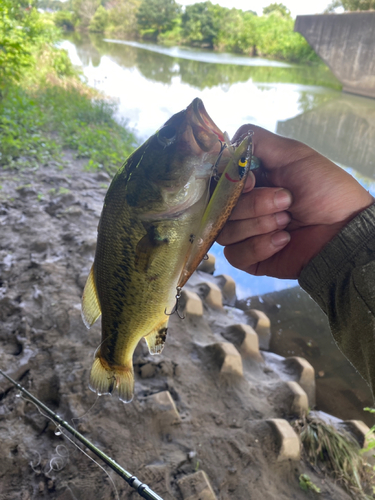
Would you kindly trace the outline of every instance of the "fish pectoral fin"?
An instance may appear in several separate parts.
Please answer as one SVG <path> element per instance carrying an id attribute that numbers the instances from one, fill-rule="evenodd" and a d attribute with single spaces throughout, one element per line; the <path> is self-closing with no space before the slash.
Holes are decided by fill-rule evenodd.
<path id="1" fill-rule="evenodd" d="M 157 229 L 154 225 L 148 225 L 147 223 L 146 227 L 147 233 L 139 241 L 136 247 L 135 264 L 136 268 L 145 273 L 149 268 L 153 260 L 156 255 L 159 248 L 163 246 L 168 245 L 169 241 L 168 238 L 163 238 L 159 233 Z"/>
<path id="2" fill-rule="evenodd" d="M 92 266 L 88 277 L 85 286 L 82 299 L 82 306 L 81 313 L 83 321 L 86 327 L 89 328 L 97 321 L 101 314 L 101 309 L 95 283 L 93 266 Z"/>
<path id="3" fill-rule="evenodd" d="M 134 388 L 134 375 L 132 363 L 131 359 L 126 366 L 109 366 L 107 362 L 101 358 L 100 353 L 94 361 L 90 375 L 89 388 L 98 395 L 112 394 L 116 389 L 118 394 L 119 399 L 125 403 L 131 402 L 133 398 Z"/>
<path id="4" fill-rule="evenodd" d="M 164 323 L 144 337 L 147 343 L 149 350 L 150 354 L 154 355 L 155 354 L 160 354 L 163 350 L 166 339 L 167 333 L 167 327 L 169 319 L 167 319 Z"/>

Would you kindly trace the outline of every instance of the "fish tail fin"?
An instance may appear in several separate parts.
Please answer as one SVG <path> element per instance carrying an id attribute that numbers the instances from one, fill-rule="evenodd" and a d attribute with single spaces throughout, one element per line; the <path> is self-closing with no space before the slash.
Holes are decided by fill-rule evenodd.
<path id="1" fill-rule="evenodd" d="M 90 376 L 89 387 L 91 390 L 99 395 L 112 394 L 114 390 L 117 390 L 119 399 L 125 403 L 131 402 L 133 398 L 134 388 L 134 374 L 131 360 L 126 366 L 117 366 L 111 367 L 103 360 L 99 354 L 94 361 L 92 367 Z"/>

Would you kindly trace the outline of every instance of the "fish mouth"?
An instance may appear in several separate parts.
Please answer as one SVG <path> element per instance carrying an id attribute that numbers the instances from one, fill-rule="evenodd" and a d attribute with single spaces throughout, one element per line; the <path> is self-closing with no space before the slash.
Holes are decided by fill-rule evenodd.
<path id="1" fill-rule="evenodd" d="M 213 153 L 221 150 L 221 144 L 225 141 L 223 132 L 217 126 L 210 117 L 207 112 L 201 99 L 196 97 L 186 109 L 177 113 L 170 118 L 157 133 L 158 142 L 165 147 L 175 142 L 180 142 L 180 148 L 186 152 L 190 149 L 196 154 L 203 153 Z"/>
<path id="2" fill-rule="evenodd" d="M 196 97 L 186 109 L 186 116 L 193 131 L 194 138 L 198 145 L 204 152 L 210 152 L 215 145 L 219 146 L 219 141 L 224 142 L 224 136 L 222 131 L 217 126 L 210 117 L 207 112 L 201 99 Z"/>

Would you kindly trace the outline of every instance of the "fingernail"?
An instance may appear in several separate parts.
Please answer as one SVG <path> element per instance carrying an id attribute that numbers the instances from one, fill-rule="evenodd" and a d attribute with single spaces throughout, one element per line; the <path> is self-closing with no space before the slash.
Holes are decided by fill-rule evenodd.
<path id="1" fill-rule="evenodd" d="M 289 214 L 286 212 L 278 212 L 280 213 L 276 213 L 275 216 L 276 222 L 279 227 L 281 227 L 285 226 L 290 222 L 291 218 L 290 214 Z"/>
<path id="2" fill-rule="evenodd" d="M 290 241 L 290 234 L 284 231 L 282 231 L 274 234 L 271 239 L 273 245 L 276 246 L 283 246 Z"/>
<path id="3" fill-rule="evenodd" d="M 254 186 L 256 181 L 253 172 L 249 171 L 245 184 L 243 191 L 244 193 L 249 191 L 253 189 Z"/>
<path id="4" fill-rule="evenodd" d="M 279 209 L 285 209 L 289 208 L 292 202 L 292 197 L 290 192 L 284 189 L 279 189 L 281 190 L 276 191 L 274 197 L 274 202 L 275 206 Z"/>

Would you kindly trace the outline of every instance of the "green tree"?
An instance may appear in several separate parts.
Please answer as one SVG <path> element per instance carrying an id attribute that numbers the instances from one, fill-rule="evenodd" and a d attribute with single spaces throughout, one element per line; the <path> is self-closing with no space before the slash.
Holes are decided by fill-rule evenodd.
<path id="1" fill-rule="evenodd" d="M 375 10 L 375 0 L 334 0 L 328 7 L 325 12 L 330 12 L 334 11 L 337 7 L 343 7 L 345 11 L 354 11 L 361 10 L 359 11 L 368 10 Z"/>
<path id="2" fill-rule="evenodd" d="M 182 27 L 183 35 L 187 42 L 194 45 L 207 46 L 213 49 L 217 37 L 218 37 L 222 23 L 225 25 L 225 15 L 230 10 L 213 4 L 209 1 L 207 1 L 187 6 L 183 15 L 182 16 Z"/>
<path id="3" fill-rule="evenodd" d="M 53 29 L 53 25 L 43 20 L 36 7 L 36 2 L 32 0 L 0 0 L 0 92 L 4 91 L 9 83 L 19 81 L 25 69 L 32 66 L 35 62 L 35 51 L 45 43 L 52 43 L 56 38 L 56 34 Z"/>
<path id="4" fill-rule="evenodd" d="M 72 0 L 72 8 L 75 15 L 79 21 L 79 26 L 83 29 L 87 29 L 98 8 L 100 4 L 100 0 Z"/>
<path id="5" fill-rule="evenodd" d="M 229 51 L 252 56 L 256 54 L 257 32 L 257 16 L 250 12 L 251 11 L 243 12 L 241 10 L 231 9 L 225 14 L 225 23 L 222 23 L 218 34 L 215 40 L 215 46 L 220 50 L 229 50 Z"/>
<path id="6" fill-rule="evenodd" d="M 63 9 L 65 8 L 65 4 L 59 0 L 37 0 L 36 4 L 38 8 L 46 10 L 54 11 L 58 11 Z"/>
<path id="7" fill-rule="evenodd" d="M 288 17 L 282 17 L 275 13 L 265 16 L 261 16 L 257 18 L 257 38 L 256 47 L 258 55 L 298 62 L 299 61 L 318 61 L 318 57 L 306 41 L 300 34 L 293 31 L 294 25 L 294 20 Z"/>
<path id="8" fill-rule="evenodd" d="M 55 25 L 67 31 L 73 31 L 74 29 L 74 23 L 73 12 L 66 10 L 60 10 L 56 11 L 53 17 Z"/>
<path id="9" fill-rule="evenodd" d="M 181 7 L 177 4 L 175 0 L 143 0 L 136 16 L 139 27 L 144 33 L 156 39 L 159 34 L 171 30 L 176 19 L 181 11 Z"/>
<path id="10" fill-rule="evenodd" d="M 286 6 L 281 3 L 273 3 L 263 9 L 263 13 L 264 15 L 268 15 L 273 13 L 277 13 L 283 17 L 291 17 L 291 15 L 290 11 Z"/>
<path id="11" fill-rule="evenodd" d="M 117 35 L 133 36 L 137 36 L 137 20 L 136 16 L 142 0 L 112 0 L 106 4 L 108 11 L 108 26 L 106 31 L 112 32 Z"/>
<path id="12" fill-rule="evenodd" d="M 97 9 L 89 24 L 89 31 L 94 32 L 103 33 L 105 30 L 108 23 L 108 13 L 106 9 L 101 5 L 97 8 Z"/>

